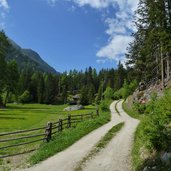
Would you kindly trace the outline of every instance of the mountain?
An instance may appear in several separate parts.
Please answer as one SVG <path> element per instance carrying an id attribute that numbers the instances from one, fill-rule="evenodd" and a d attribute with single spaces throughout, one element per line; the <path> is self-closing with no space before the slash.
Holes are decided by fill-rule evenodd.
<path id="1" fill-rule="evenodd" d="M 8 60 L 15 60 L 17 63 L 20 69 L 23 69 L 24 67 L 28 67 L 33 70 L 38 71 L 46 72 L 49 73 L 58 74 L 58 73 L 54 68 L 49 65 L 41 58 L 39 54 L 31 49 L 24 49 L 22 48 L 16 43 L 12 40 L 10 39 L 8 39 L 10 44 L 11 44 L 8 54 L 6 58 Z"/>

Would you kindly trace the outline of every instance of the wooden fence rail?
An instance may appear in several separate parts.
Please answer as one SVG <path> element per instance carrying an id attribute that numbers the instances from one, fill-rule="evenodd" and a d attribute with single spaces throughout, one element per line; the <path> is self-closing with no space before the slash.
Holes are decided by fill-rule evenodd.
<path id="1" fill-rule="evenodd" d="M 15 132 L 0 133 L 0 150 L 8 149 L 12 148 L 26 145 L 34 143 L 41 141 L 48 142 L 52 139 L 52 136 L 58 133 L 63 131 L 66 128 L 71 128 L 73 125 L 82 121 L 85 119 L 90 118 L 92 119 L 99 115 L 99 111 L 100 110 L 96 109 L 96 114 L 93 114 L 93 112 L 85 114 L 73 115 L 68 114 L 68 117 L 63 119 L 60 119 L 56 122 L 47 122 L 47 125 L 43 127 L 36 128 L 25 130 L 13 131 Z M 0 159 L 10 157 L 19 155 L 31 152 L 37 149 L 32 149 L 23 152 L 19 152 L 14 154 L 5 154 L 0 152 Z M 24 133 L 25 134 L 32 134 L 30 135 L 19 135 Z M 11 137 L 11 136 L 15 136 L 16 135 L 19 137 Z M 42 132 L 40 133 L 43 129 L 44 130 L 43 134 Z M 39 133 L 35 133 L 36 131 L 40 131 L 39 132 Z M 32 139 L 28 141 L 27 140 L 27 139 Z M 33 139 L 36 138 L 39 137 L 38 139 Z M 4 144 L 7 143 L 6 145 L 1 145 Z M 3 138 L 3 137 L 7 137 L 7 138 Z M 8 138 L 9 135 L 10 137 Z"/>
<path id="2" fill-rule="evenodd" d="M 13 132 L 3 133 L 0 134 L 0 136 L 4 136 L 8 135 L 17 134 L 24 133 L 31 132 L 44 129 L 47 127 L 39 127 L 41 128 L 37 128 L 26 130 L 21 130 Z"/>

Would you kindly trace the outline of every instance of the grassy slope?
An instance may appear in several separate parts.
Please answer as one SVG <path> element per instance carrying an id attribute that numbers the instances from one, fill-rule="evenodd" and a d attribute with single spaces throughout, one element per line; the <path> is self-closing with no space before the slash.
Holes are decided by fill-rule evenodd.
<path id="1" fill-rule="evenodd" d="M 111 113 L 108 111 L 106 112 L 100 112 L 100 116 L 95 119 L 91 119 L 78 124 L 77 124 L 76 128 L 69 129 L 64 131 L 60 134 L 55 137 L 55 139 L 49 143 L 47 144 L 43 144 L 39 150 L 32 156 L 30 160 L 31 164 L 35 164 L 61 151 L 68 147 L 78 140 L 82 137 L 94 130 L 103 125 L 109 121 L 111 117 L 109 113 Z M 59 145 L 56 145 L 57 144 Z"/>
<path id="2" fill-rule="evenodd" d="M 141 120 L 143 117 L 143 115 L 141 115 L 136 111 L 132 108 L 128 107 L 128 104 L 124 101 L 122 105 L 123 108 L 125 112 L 129 114 L 131 117 Z"/>
<path id="3" fill-rule="evenodd" d="M 55 122 L 60 118 L 64 118 L 69 114 L 67 113 L 74 114 L 80 114 L 84 113 L 95 112 L 95 106 L 86 106 L 86 108 L 78 111 L 66 112 L 62 110 L 67 106 L 65 105 L 60 105 L 54 106 L 50 105 L 30 104 L 21 105 L 19 104 L 8 104 L 7 109 L 0 110 L 0 132 L 6 132 L 24 129 L 28 129 L 32 128 L 39 127 L 46 125 L 47 121 Z M 82 137 L 90 132 L 106 123 L 110 120 L 110 114 L 109 110 L 105 112 L 100 112 L 100 117 L 93 120 L 90 119 L 78 124 L 76 128 L 72 128 L 64 131 L 60 134 L 56 136 L 56 138 L 48 144 L 39 142 L 31 145 L 25 146 L 24 150 L 35 148 L 36 148 L 41 144 L 40 148 L 34 154 L 29 161 L 33 164 L 45 159 L 50 156 L 66 148 Z M 15 168 L 21 165 L 29 155 L 20 155 L 23 156 L 21 161 L 21 156 L 15 157 L 15 161 L 12 157 L 4 161 L 5 162 L 0 161 L 0 164 L 2 164 L 9 168 L 12 166 Z M 1 151 L 1 155 L 14 153 L 16 152 L 23 151 L 23 147 L 20 147 L 19 151 L 17 149 L 11 150 L 12 149 L 6 150 Z M 109 105 L 111 101 L 107 103 Z M 13 160 L 15 163 L 13 166 Z M 58 144 L 58 146 L 55 145 Z"/>
<path id="4" fill-rule="evenodd" d="M 59 118 L 63 118 L 67 117 L 68 113 L 73 114 L 80 114 L 84 113 L 95 112 L 95 107 L 93 106 L 86 106 L 85 109 L 76 111 L 68 112 L 62 110 L 67 106 L 65 105 L 54 105 L 30 104 L 24 104 L 26 105 L 18 104 L 8 104 L 7 108 L 5 109 L 1 109 L 0 112 L 0 133 L 18 130 L 27 129 L 45 126 L 48 120 L 53 122 L 58 121 Z M 11 148 L 3 150 L 0 150 L 0 155 L 12 154 L 17 152 L 21 152 L 36 148 L 43 142 L 37 142 L 35 143 L 15 148 Z M 17 161 L 14 163 L 16 167 L 21 164 L 20 159 L 21 161 L 20 156 L 15 156 L 17 157 L 9 158 L 5 159 L 3 163 L 1 159 L 0 161 L 0 165 L 5 165 L 5 168 L 9 163 L 9 168 L 11 163 L 12 166 L 15 160 Z M 17 143 L 34 140 L 38 138 L 31 138 L 33 139 L 19 140 L 7 143 L 0 143 L 0 147 L 2 146 L 11 145 Z M 14 135 L 12 135 L 12 137 L 8 136 L 0 137 L 0 138 L 5 139 L 14 137 Z M 35 132 L 35 134 L 38 133 L 44 133 L 44 129 L 39 132 Z M 22 155 L 22 159 L 27 158 L 27 155 Z M 33 133 L 31 132 L 27 134 L 22 134 L 25 135 L 29 135 Z"/>
<path id="5" fill-rule="evenodd" d="M 159 99 L 158 99 L 154 102 L 154 106 L 153 108 L 153 103 L 146 105 L 149 107 L 146 109 L 146 113 L 145 115 L 139 114 L 134 109 L 129 107 L 128 103 L 124 103 L 123 106 L 124 110 L 131 116 L 140 120 L 141 121 L 137 129 L 135 134 L 134 145 L 132 152 L 133 170 L 134 170 L 138 171 L 143 169 L 147 165 L 151 167 L 155 166 L 155 170 L 165 171 L 170 170 L 171 166 L 171 161 L 170 164 L 166 166 L 161 163 L 159 153 L 160 150 L 154 150 L 154 147 L 152 143 L 152 138 L 157 140 L 158 141 L 153 141 L 153 143 L 156 142 L 162 144 L 166 144 L 165 142 L 167 138 L 166 138 L 162 132 L 163 127 L 162 125 L 166 122 L 162 119 L 166 118 L 162 116 L 169 116 L 170 114 L 171 108 L 170 104 L 171 98 L 171 94 L 168 92 L 165 96 Z M 161 127 L 155 127 L 159 124 L 161 124 Z M 162 134 L 165 139 L 161 140 Z M 157 123 L 157 125 L 154 124 Z"/>

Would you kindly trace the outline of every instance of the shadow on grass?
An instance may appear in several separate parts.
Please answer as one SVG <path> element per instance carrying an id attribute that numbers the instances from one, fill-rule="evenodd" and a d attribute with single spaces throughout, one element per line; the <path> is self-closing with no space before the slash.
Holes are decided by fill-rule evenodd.
<path id="1" fill-rule="evenodd" d="M 0 119 L 4 120 L 2 119 L 6 120 L 7 119 L 14 120 L 27 120 L 25 118 L 15 117 L 1 117 L 0 115 Z"/>
<path id="2" fill-rule="evenodd" d="M 21 106 L 7 106 L 6 110 L 7 109 L 25 109 L 29 110 L 27 109 L 31 110 L 35 110 L 35 109 L 39 110 L 46 109 L 50 109 L 47 107 L 43 107 L 41 108 L 35 107 Z"/>

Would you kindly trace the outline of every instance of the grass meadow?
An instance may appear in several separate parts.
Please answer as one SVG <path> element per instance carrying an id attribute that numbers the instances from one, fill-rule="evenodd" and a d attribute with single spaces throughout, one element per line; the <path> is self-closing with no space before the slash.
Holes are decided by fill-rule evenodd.
<path id="1" fill-rule="evenodd" d="M 96 113 L 95 112 L 95 106 L 86 106 L 85 109 L 74 111 L 63 111 L 63 109 L 68 106 L 66 105 L 54 105 L 34 104 L 8 104 L 6 109 L 0 109 L 0 133 L 9 132 L 19 130 L 31 129 L 33 128 L 42 127 L 46 126 L 46 125 L 48 121 L 52 122 L 56 122 L 60 119 L 65 118 L 70 114 L 72 115 L 77 114 L 84 114 L 92 112 Z M 33 155 L 36 152 L 31 152 L 33 153 L 21 155 L 13 157 L 6 158 L 2 160 L 1 158 L 0 161 L 0 170 L 9 170 L 14 169 L 21 166 L 21 165 L 26 163 L 26 159 Z M 0 149 L 0 155 L 12 154 L 18 152 L 23 152 L 32 149 L 37 148 L 41 145 L 46 143 L 44 142 L 35 142 L 35 143 L 22 146 L 13 148 L 5 149 Z M 10 142 L 2 143 L 1 141 L 0 146 L 1 147 L 15 144 L 16 143 L 23 143 L 29 141 L 35 140 L 35 138 L 30 138 L 32 139 L 17 140 Z M 23 136 L 32 135 L 32 131 L 30 134 L 30 132 L 28 133 L 23 133 L 15 136 L 15 135 L 6 136 L 0 137 L 0 139 L 18 138 L 16 137 L 19 136 Z M 36 133 L 44 133 L 45 130 L 41 130 Z"/>
<path id="2" fill-rule="evenodd" d="M 45 126 L 48 121 L 54 122 L 59 120 L 58 119 L 67 117 L 68 114 L 77 114 L 88 113 L 94 111 L 95 113 L 95 107 L 93 106 L 86 106 L 85 109 L 81 110 L 68 112 L 69 111 L 63 111 L 63 109 L 68 106 L 66 105 L 53 105 L 35 104 L 8 104 L 6 109 L 0 109 L 0 133 L 18 130 L 34 128 L 42 126 Z"/>

